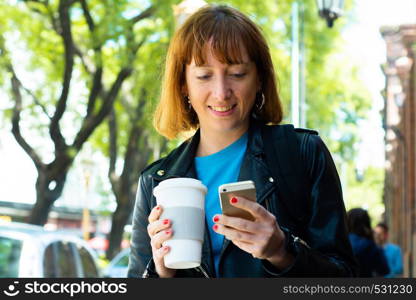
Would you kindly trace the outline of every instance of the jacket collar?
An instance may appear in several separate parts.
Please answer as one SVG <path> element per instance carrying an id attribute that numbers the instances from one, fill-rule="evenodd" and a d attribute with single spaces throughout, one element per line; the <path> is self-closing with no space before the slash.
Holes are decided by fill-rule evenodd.
<path id="1" fill-rule="evenodd" d="M 257 202 L 262 203 L 273 187 L 273 179 L 268 166 L 264 159 L 263 140 L 261 134 L 261 126 L 266 126 L 254 119 L 251 119 L 248 134 L 248 142 L 246 154 L 245 154 L 238 179 L 240 181 L 249 180 L 253 180 L 255 184 L 257 192 Z M 197 178 L 194 166 L 194 160 L 200 139 L 200 130 L 198 129 L 192 138 L 184 142 L 163 160 L 159 168 L 153 172 L 152 176 L 155 180 L 160 181 L 170 178 L 181 177 L 186 177 Z"/>
<path id="2" fill-rule="evenodd" d="M 266 141 L 263 141 L 261 133 L 261 126 L 266 126 L 255 120 L 252 120 L 248 134 L 248 142 L 246 154 L 245 154 L 238 179 L 238 181 L 252 180 L 255 184 L 256 190 L 257 202 L 262 203 L 274 188 L 273 179 L 267 163 L 265 160 L 265 154 L 263 144 Z"/>
<path id="3" fill-rule="evenodd" d="M 155 180 L 161 181 L 169 178 L 182 177 L 191 177 L 196 178 L 196 173 L 194 167 L 194 160 L 199 143 L 200 137 L 200 129 L 198 129 L 192 138 L 184 142 L 164 159 L 161 164 L 159 168 L 151 175 Z"/>

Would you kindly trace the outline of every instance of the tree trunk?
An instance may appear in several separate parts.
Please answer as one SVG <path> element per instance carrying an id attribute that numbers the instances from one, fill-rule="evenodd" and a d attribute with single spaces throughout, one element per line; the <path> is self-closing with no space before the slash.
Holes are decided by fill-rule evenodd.
<path id="1" fill-rule="evenodd" d="M 110 259 L 121 250 L 120 248 L 125 225 L 127 224 L 133 211 L 136 195 L 138 179 L 140 171 L 145 167 L 149 159 L 151 151 L 150 147 L 145 142 L 143 147 L 139 147 L 139 143 L 132 143 L 130 151 L 134 151 L 127 162 L 127 159 L 124 164 L 130 166 L 125 168 L 125 176 L 120 176 L 118 179 L 116 184 L 113 184 L 113 190 L 117 203 L 117 207 L 112 218 L 112 226 L 109 235 L 109 247 L 106 253 L 106 257 Z M 142 141 L 147 139 L 142 137 Z"/>
<path id="2" fill-rule="evenodd" d="M 133 209 L 134 199 L 132 202 L 130 198 L 130 201 L 123 201 L 123 203 L 128 202 L 124 205 L 118 205 L 112 217 L 112 225 L 111 230 L 109 234 L 109 248 L 107 249 L 106 256 L 109 259 L 113 258 L 120 250 L 121 243 L 123 238 L 124 228 L 128 221 Z M 131 197 L 130 195 L 125 194 L 121 196 L 122 198 Z"/>
<path id="3" fill-rule="evenodd" d="M 27 222 L 31 224 L 44 225 L 48 220 L 48 215 L 50 210 L 54 203 L 62 194 L 68 172 L 73 160 L 69 156 L 64 154 L 65 150 L 63 153 L 57 153 L 55 160 L 46 166 L 44 165 L 38 168 L 38 175 L 36 183 L 36 202 L 32 209 Z"/>
<path id="4" fill-rule="evenodd" d="M 36 183 L 36 202 L 33 207 L 31 211 L 27 222 L 31 224 L 42 225 L 47 224 L 48 216 L 49 212 L 54 203 L 62 194 L 63 189 L 68 171 L 64 171 L 60 173 L 58 178 L 54 178 L 50 175 L 55 171 L 42 170 L 38 172 L 38 177 Z"/>

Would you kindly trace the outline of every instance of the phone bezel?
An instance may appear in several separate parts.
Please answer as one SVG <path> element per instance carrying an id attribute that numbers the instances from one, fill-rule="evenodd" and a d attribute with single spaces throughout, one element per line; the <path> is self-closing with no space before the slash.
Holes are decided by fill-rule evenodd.
<path id="1" fill-rule="evenodd" d="M 256 190 L 254 182 L 250 180 L 246 181 L 243 181 L 223 184 L 219 186 L 218 190 L 221 210 L 224 215 L 243 218 L 249 220 L 254 221 L 254 217 L 247 211 L 236 207 L 230 204 L 229 201 L 228 195 L 234 193 L 238 194 L 235 196 L 241 196 L 246 198 L 252 201 L 256 201 Z"/>

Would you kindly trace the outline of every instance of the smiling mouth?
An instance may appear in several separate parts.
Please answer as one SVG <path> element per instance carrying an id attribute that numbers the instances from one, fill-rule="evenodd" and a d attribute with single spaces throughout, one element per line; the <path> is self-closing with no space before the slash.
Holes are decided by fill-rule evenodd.
<path id="1" fill-rule="evenodd" d="M 235 103 L 234 105 L 226 106 L 210 106 L 208 107 L 215 111 L 220 112 L 225 112 L 229 111 L 235 107 L 236 105 Z"/>

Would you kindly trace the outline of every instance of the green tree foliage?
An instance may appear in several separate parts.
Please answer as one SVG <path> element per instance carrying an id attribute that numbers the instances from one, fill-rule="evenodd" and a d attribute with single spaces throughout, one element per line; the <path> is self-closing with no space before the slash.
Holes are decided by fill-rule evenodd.
<path id="1" fill-rule="evenodd" d="M 66 173 L 81 148 L 72 146 L 83 129 L 90 128 L 84 142 L 89 140 L 96 149 L 109 157 L 109 178 L 117 203 L 113 219 L 108 257 L 112 257 L 119 247 L 123 229 L 132 211 L 138 175 L 145 165 L 177 146 L 180 140 L 167 142 L 156 134 L 151 125 L 152 113 L 158 100 L 166 50 L 174 29 L 174 20 L 172 6 L 178 4 L 180 0 L 146 1 L 118 0 L 77 0 L 69 1 L 47 0 L 17 1 L 7 0 L 0 4 L 0 68 L 8 72 L 0 72 L 0 84 L 12 91 L 12 76 L 20 79 L 21 84 L 19 88 L 22 94 L 22 133 L 29 135 L 34 131 L 44 139 L 32 148 L 53 162 L 64 157 L 69 163 L 62 170 Z M 306 81 L 307 127 L 318 129 L 334 155 L 338 164 L 354 160 L 358 119 L 364 118 L 369 105 L 368 91 L 358 81 L 356 68 L 338 54 L 343 45 L 339 34 L 346 22 L 341 17 L 332 29 L 327 28 L 324 20 L 319 18 L 314 0 L 304 0 L 303 5 L 304 32 L 306 52 Z M 229 4 L 249 15 L 262 29 L 269 43 L 279 82 L 281 96 L 285 109 L 285 122 L 290 122 L 290 89 L 291 7 L 293 1 L 230 0 L 226 1 L 206 1 L 212 3 Z M 59 122 L 62 133 L 66 138 L 64 155 L 58 157 L 59 143 L 50 139 L 51 121 L 59 106 L 59 99 L 63 89 L 63 75 L 67 69 L 68 49 L 64 46 L 71 41 L 63 39 L 59 8 L 64 3 L 68 4 L 72 35 L 73 69 L 64 113 Z M 12 118 L 16 105 L 15 96 L 10 92 L 9 108 L 4 112 L 4 116 Z M 120 70 L 128 70 L 115 95 L 112 88 L 119 78 Z M 90 115 L 99 115 L 102 121 L 93 128 L 88 127 L 91 121 Z M 101 113 L 107 95 L 113 95 L 112 101 L 106 107 L 106 114 Z M 353 3 L 347 0 L 347 10 Z M 46 186 L 56 179 L 52 176 Z M 43 163 L 45 167 L 54 165 Z"/>
<path id="2" fill-rule="evenodd" d="M 112 110 L 114 102 L 122 91 L 123 84 L 132 74 L 138 51 L 150 36 L 152 32 L 145 29 L 147 20 L 152 18 L 155 13 L 155 8 L 151 2 L 66 0 L 44 1 L 39 0 L 15 1 L 1 2 L 0 16 L 2 20 L 2 27 L 0 42 L 2 57 L 1 63 L 4 73 L 2 80 L 8 82 L 10 108 L 4 113 L 12 119 L 12 131 L 17 141 L 30 157 L 34 163 L 38 172 L 38 177 L 36 185 L 37 199 L 29 219 L 30 223 L 41 224 L 46 222 L 48 213 L 55 200 L 61 195 L 68 171 L 84 144 Z M 42 142 L 38 145 L 28 137 L 31 133 L 41 138 Z"/>
<path id="3" fill-rule="evenodd" d="M 372 226 L 374 226 L 379 222 L 383 220 L 382 215 L 384 211 L 384 206 L 381 202 L 383 192 L 382 187 L 384 183 L 384 170 L 381 168 L 373 167 L 369 167 L 360 173 L 351 162 L 349 164 L 349 168 L 347 168 L 347 190 L 345 202 L 347 210 L 358 207 L 368 210 L 372 222 Z"/>
<path id="4" fill-rule="evenodd" d="M 158 158 L 167 146 L 167 141 L 158 136 L 151 125 L 153 111 L 159 95 L 161 77 L 161 73 L 168 44 L 174 25 L 171 2 L 167 1 L 163 3 L 157 3 L 154 17 L 143 26 L 137 28 L 134 35 L 146 35 L 146 39 L 138 53 L 138 59 L 133 62 L 134 70 L 130 80 L 126 84 L 106 123 L 99 127 L 91 140 L 94 146 L 109 158 L 109 170 L 108 175 L 117 203 L 117 207 L 112 217 L 112 227 L 109 236 L 110 246 L 107 252 L 107 257 L 111 258 L 119 250 L 124 227 L 128 221 L 133 209 L 137 187 L 137 183 L 140 172 L 149 162 Z"/>

